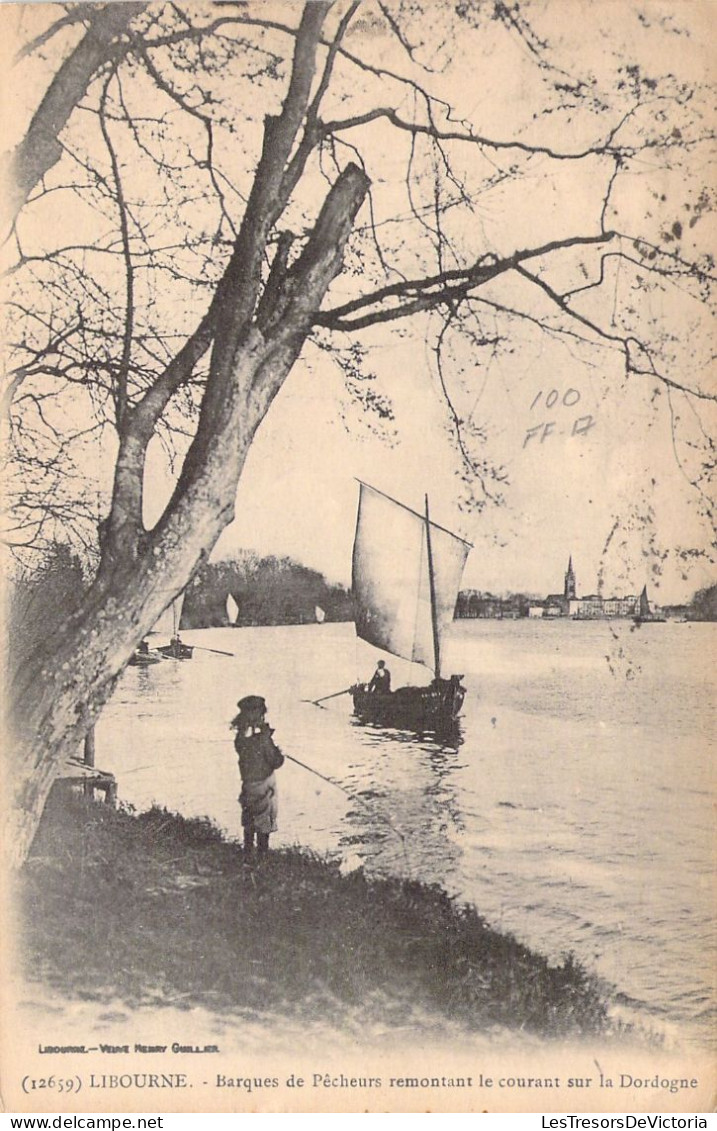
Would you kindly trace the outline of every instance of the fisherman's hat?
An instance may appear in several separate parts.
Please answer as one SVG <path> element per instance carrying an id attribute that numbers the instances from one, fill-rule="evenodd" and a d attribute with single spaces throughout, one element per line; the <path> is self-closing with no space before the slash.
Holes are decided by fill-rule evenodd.
<path id="1" fill-rule="evenodd" d="M 256 695 L 249 695 L 239 700 L 237 705 L 241 711 L 249 713 L 254 712 L 262 712 L 266 711 L 266 702 L 264 698 Z"/>

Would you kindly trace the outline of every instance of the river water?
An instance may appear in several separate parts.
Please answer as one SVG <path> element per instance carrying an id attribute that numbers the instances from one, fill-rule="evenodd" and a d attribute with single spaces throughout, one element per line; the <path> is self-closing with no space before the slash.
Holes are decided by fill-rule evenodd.
<path id="1" fill-rule="evenodd" d="M 238 773 L 229 724 L 241 695 L 264 694 L 277 741 L 284 751 L 339 783 L 351 796 L 290 761 L 280 770 L 280 828 L 271 845 L 294 844 L 342 858 L 345 867 L 405 874 L 436 884 L 477 907 L 490 923 L 556 960 L 570 951 L 617 990 L 625 1013 L 679 1041 L 706 1043 L 713 1037 L 715 1012 L 713 691 L 716 630 L 709 624 L 654 624 L 635 629 L 631 622 L 455 621 L 445 656 L 444 672 L 463 672 L 467 692 L 460 742 L 451 746 L 359 725 L 351 718 L 350 696 L 328 700 L 322 709 L 308 702 L 371 675 L 378 653 L 356 639 L 352 624 L 202 630 L 182 634 L 198 648 L 189 662 L 163 661 L 146 669 L 128 668 L 97 728 L 97 764 L 117 774 L 120 799 L 142 809 L 154 802 L 187 815 L 207 815 L 232 836 L 241 837 Z M 420 670 L 388 657 L 395 683 L 422 681 Z"/>

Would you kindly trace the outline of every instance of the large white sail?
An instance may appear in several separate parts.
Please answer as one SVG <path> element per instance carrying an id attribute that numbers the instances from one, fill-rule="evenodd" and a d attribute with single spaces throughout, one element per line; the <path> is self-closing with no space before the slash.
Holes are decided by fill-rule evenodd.
<path id="1" fill-rule="evenodd" d="M 352 581 L 357 636 L 384 650 L 433 669 L 435 658 L 426 518 L 362 482 L 353 555 Z M 453 618 L 458 589 L 470 544 L 431 521 L 430 543 L 434 582 L 435 618 L 438 638 Z"/>
<path id="2" fill-rule="evenodd" d="M 229 625 L 236 625 L 239 613 L 239 607 L 232 594 L 228 594 L 226 602 L 226 614 Z"/>

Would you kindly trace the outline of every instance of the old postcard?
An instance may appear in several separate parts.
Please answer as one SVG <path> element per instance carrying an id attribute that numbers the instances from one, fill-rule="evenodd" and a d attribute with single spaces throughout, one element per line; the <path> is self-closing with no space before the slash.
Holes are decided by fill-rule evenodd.
<path id="1" fill-rule="evenodd" d="M 696 1128 L 715 1099 L 714 770 L 715 575 L 712 484 L 714 420 L 714 81 L 709 0 L 371 0 L 3 4 L 3 221 L 4 847 L 4 960 L 0 1090 L 7 1112 L 536 1112 L 687 1113 Z"/>

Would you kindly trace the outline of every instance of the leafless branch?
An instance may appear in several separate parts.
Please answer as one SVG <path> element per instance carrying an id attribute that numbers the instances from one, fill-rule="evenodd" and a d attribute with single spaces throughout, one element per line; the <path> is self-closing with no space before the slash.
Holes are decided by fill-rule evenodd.
<path id="1" fill-rule="evenodd" d="M 386 286 L 372 293 L 319 313 L 315 317 L 315 324 L 335 329 L 356 330 L 381 322 L 393 320 L 463 299 L 478 287 L 518 267 L 524 261 L 545 256 L 555 251 L 577 246 L 603 243 L 613 238 L 615 233 L 607 232 L 594 236 L 574 237 L 553 241 L 536 248 L 519 250 L 509 257 L 498 259 L 492 254 L 485 255 L 470 268 L 450 270 L 427 278 L 410 280 Z M 397 305 L 386 306 L 388 300 L 396 301 Z M 360 316 L 359 311 L 369 311 Z"/>
<path id="2" fill-rule="evenodd" d="M 35 187 L 61 156 L 60 134 L 100 66 L 108 60 L 111 44 L 122 35 L 132 20 L 146 9 L 147 4 L 127 0 L 123 4 L 82 5 L 84 17 L 90 25 L 82 39 L 61 65 L 47 89 L 22 142 L 11 156 L 9 172 L 10 191 L 6 194 L 4 224 L 10 226 Z"/>
<path id="3" fill-rule="evenodd" d="M 599 337 L 620 346 L 624 355 L 627 373 L 654 377 L 668 387 L 701 399 L 717 401 L 717 394 L 707 392 L 701 389 L 687 386 L 658 371 L 647 347 L 635 337 L 611 332 L 598 325 L 595 321 L 580 313 L 570 306 L 565 297 L 556 292 L 545 280 L 529 272 L 519 264 L 515 264 L 516 271 L 542 290 L 562 312 L 586 327 Z M 647 363 L 644 367 L 639 364 L 638 357 L 643 357 Z"/>

